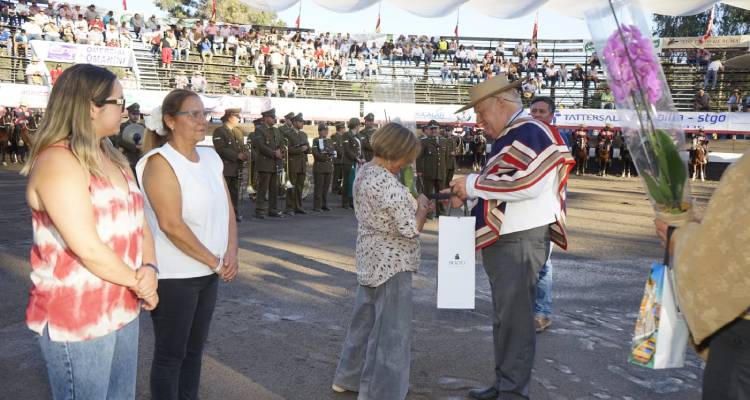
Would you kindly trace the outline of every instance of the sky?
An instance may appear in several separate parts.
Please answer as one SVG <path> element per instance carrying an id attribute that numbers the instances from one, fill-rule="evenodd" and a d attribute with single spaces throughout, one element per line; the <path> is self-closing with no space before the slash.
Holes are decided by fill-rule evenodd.
<path id="1" fill-rule="evenodd" d="M 372 33 L 375 29 L 378 11 L 378 4 L 357 12 L 344 14 L 326 10 L 310 0 L 303 0 L 301 26 L 324 32 Z M 517 19 L 499 19 L 486 16 L 469 5 L 460 8 L 459 36 L 470 36 L 504 38 L 530 38 L 532 33 L 534 18 L 533 14 Z M 397 34 L 422 34 L 430 36 L 452 35 L 456 22 L 456 12 L 441 18 L 422 18 L 402 10 L 390 2 L 382 2 L 381 17 L 381 32 Z M 539 14 L 539 39 L 589 39 L 590 35 L 584 20 L 569 17 L 549 11 L 541 10 Z M 143 12 L 148 15 L 160 12 L 151 0 L 127 0 L 129 11 Z M 277 13 L 288 26 L 293 26 L 298 14 L 298 6 Z M 120 0 L 109 0 L 113 8 L 121 5 Z"/>

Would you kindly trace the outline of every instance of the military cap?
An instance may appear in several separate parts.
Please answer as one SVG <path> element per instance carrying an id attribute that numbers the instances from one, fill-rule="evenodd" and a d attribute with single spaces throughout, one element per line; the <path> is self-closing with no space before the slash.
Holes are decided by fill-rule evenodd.
<path id="1" fill-rule="evenodd" d="M 127 109 L 129 113 L 140 113 L 140 106 L 138 103 L 134 103 L 125 108 Z"/>
<path id="2" fill-rule="evenodd" d="M 368 114 L 364 116 L 364 120 L 369 121 L 374 121 L 374 115 L 372 113 L 368 113 Z"/>
<path id="3" fill-rule="evenodd" d="M 324 123 L 320 123 L 319 125 L 318 123 L 318 131 L 322 131 L 328 129 L 328 125 Z"/>
<path id="4" fill-rule="evenodd" d="M 348 122 L 348 127 L 351 128 L 355 127 L 360 125 L 360 122 L 358 118 L 351 118 Z"/>
<path id="5" fill-rule="evenodd" d="M 433 119 L 432 121 L 431 119 L 425 127 L 426 128 L 430 129 L 431 128 L 439 128 L 439 125 L 436 120 Z"/>
<path id="6" fill-rule="evenodd" d="M 260 113 L 264 117 L 276 117 L 275 110 L 275 108 L 271 108 L 267 110 Z"/>
<path id="7" fill-rule="evenodd" d="M 290 121 L 294 119 L 295 115 L 293 112 L 290 112 L 284 116 L 285 119 L 290 120 Z"/>
<path id="8" fill-rule="evenodd" d="M 226 121 L 230 116 L 235 116 L 239 117 L 241 113 L 241 109 L 239 108 L 229 108 L 225 110 L 224 114 L 221 118 L 222 121 Z"/>
<path id="9" fill-rule="evenodd" d="M 299 113 L 294 116 L 293 121 L 299 122 L 303 122 L 305 121 L 302 113 Z"/>
<path id="10" fill-rule="evenodd" d="M 335 125 L 337 129 L 344 128 L 346 128 L 345 124 L 343 123 L 345 122 L 337 122 Z"/>
<path id="11" fill-rule="evenodd" d="M 251 122 L 255 125 L 259 125 L 263 123 L 263 119 L 262 118 L 259 118 L 255 119 Z"/>

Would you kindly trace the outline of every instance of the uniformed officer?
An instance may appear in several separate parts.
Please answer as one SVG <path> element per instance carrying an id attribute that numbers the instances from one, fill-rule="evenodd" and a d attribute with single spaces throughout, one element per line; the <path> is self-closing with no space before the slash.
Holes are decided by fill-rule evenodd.
<path id="1" fill-rule="evenodd" d="M 222 125 L 214 130 L 212 139 L 214 148 L 223 162 L 223 172 L 227 185 L 238 222 L 242 220 L 242 213 L 238 206 L 240 203 L 240 186 L 245 183 L 239 181 L 242 171 L 250 157 L 249 150 L 245 144 L 245 139 L 241 128 L 239 127 L 241 110 L 238 108 L 230 108 L 225 110 L 225 114 L 221 117 Z"/>
<path id="2" fill-rule="evenodd" d="M 422 148 L 421 153 L 416 162 L 417 166 L 417 175 L 421 178 L 423 193 L 430 198 L 445 187 L 447 148 L 445 141 L 438 132 L 439 126 L 435 120 L 431 120 L 425 127 L 424 131 L 427 136 L 421 140 Z M 436 209 L 439 215 L 443 213 L 444 207 L 442 202 L 437 201 Z"/>
<path id="3" fill-rule="evenodd" d="M 353 173 L 356 166 L 365 162 L 362 155 L 360 142 L 356 135 L 357 134 L 360 123 L 358 118 L 351 118 L 347 125 L 349 129 L 345 133 L 341 142 L 342 152 L 341 162 L 342 174 L 342 188 L 341 192 L 342 204 L 343 209 L 353 208 L 352 189 Z"/>
<path id="4" fill-rule="evenodd" d="M 375 131 L 374 116 L 372 113 L 368 113 L 364 118 L 365 127 L 358 133 L 358 137 L 360 141 L 363 155 L 366 162 L 372 161 L 373 156 L 373 150 L 371 144 L 371 137 Z"/>
<path id="5" fill-rule="evenodd" d="M 337 122 L 335 126 L 337 131 L 332 135 L 331 140 L 333 147 L 336 152 L 336 156 L 333 160 L 334 166 L 332 181 L 332 193 L 341 194 L 342 186 L 342 173 L 343 141 L 346 134 L 346 126 L 344 122 Z"/>
<path id="6" fill-rule="evenodd" d="M 293 120 L 295 116 L 295 112 L 288 112 L 284 117 L 283 123 L 278 128 L 284 138 L 285 138 L 294 131 Z"/>
<path id="7" fill-rule="evenodd" d="M 302 129 L 304 125 L 304 118 L 302 113 L 299 113 L 293 117 L 293 126 L 291 131 L 287 134 L 286 139 L 288 151 L 288 177 L 294 188 L 288 190 L 286 199 L 287 213 L 292 214 L 307 214 L 302 205 L 302 197 L 306 176 L 306 171 L 308 156 L 310 149 L 308 139 L 306 134 Z"/>
<path id="8" fill-rule="evenodd" d="M 258 158 L 258 152 L 256 148 L 252 144 L 256 135 L 258 132 L 258 127 L 263 124 L 263 117 L 252 120 L 254 128 L 253 132 L 250 133 L 246 139 L 246 143 L 250 149 L 250 166 L 249 175 L 250 183 L 254 189 L 258 187 L 258 176 L 256 168 L 256 162 Z"/>
<path id="9" fill-rule="evenodd" d="M 280 170 L 283 157 L 281 149 L 283 139 L 279 129 L 275 127 L 276 120 L 275 109 L 272 108 L 261 113 L 263 121 L 258 127 L 252 143 L 257 152 L 256 168 L 258 176 L 258 183 L 256 201 L 256 209 L 255 213 L 256 217 L 261 219 L 265 218 L 266 211 L 270 217 L 283 217 L 282 213 L 278 211 L 277 207 L 278 193 L 278 171 Z"/>
<path id="10" fill-rule="evenodd" d="M 141 120 L 140 104 L 134 103 L 126 108 L 128 112 L 128 120 L 122 123 L 118 134 L 111 137 L 111 141 L 116 148 L 120 149 L 128 160 L 132 170 L 141 156 L 142 141 L 144 137 L 145 127 Z"/>
<path id="11" fill-rule="evenodd" d="M 441 130 L 446 148 L 446 178 L 443 182 L 447 183 L 451 182 L 453 178 L 457 163 L 456 160 L 458 144 L 454 139 L 452 132 L 452 128 L 449 124 Z"/>
<path id="12" fill-rule="evenodd" d="M 318 124 L 318 137 L 312 140 L 312 152 L 314 159 L 313 169 L 314 185 L 314 202 L 313 211 L 317 212 L 324 211 L 330 211 L 327 201 L 328 192 L 331 181 L 334 168 L 333 160 L 336 156 L 336 151 L 331 139 L 328 138 L 329 130 L 327 124 Z"/>

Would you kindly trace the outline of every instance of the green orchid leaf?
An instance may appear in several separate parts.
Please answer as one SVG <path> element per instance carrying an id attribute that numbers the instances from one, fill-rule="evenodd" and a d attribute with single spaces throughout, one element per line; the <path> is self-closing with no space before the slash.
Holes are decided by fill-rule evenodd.
<path id="1" fill-rule="evenodd" d="M 682 200 L 685 183 L 687 179 L 687 171 L 686 166 L 680 155 L 678 150 L 669 134 L 661 130 L 657 130 L 656 134 L 661 150 L 661 157 L 666 161 L 667 167 L 666 172 L 669 178 L 669 182 L 675 206 L 679 208 L 679 206 Z"/>
<path id="2" fill-rule="evenodd" d="M 647 187 L 648 192 L 655 202 L 663 205 L 668 204 L 668 198 L 664 194 L 659 184 L 652 176 L 647 173 L 643 173 L 642 176 L 645 183 Z"/>

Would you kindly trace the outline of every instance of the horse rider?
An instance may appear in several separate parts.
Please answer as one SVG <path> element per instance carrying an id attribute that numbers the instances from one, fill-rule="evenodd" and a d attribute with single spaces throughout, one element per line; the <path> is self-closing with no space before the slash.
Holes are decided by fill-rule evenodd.
<path id="1" fill-rule="evenodd" d="M 28 126 L 31 115 L 26 102 L 21 101 L 18 108 L 14 109 L 13 114 L 14 122 L 13 120 L 14 128 L 11 137 L 11 143 L 10 150 L 13 155 L 13 163 L 23 162 L 23 148 L 29 145 L 28 143 L 24 143 L 22 137 L 22 128 Z"/>
<path id="2" fill-rule="evenodd" d="M 110 137 L 111 142 L 116 148 L 120 149 L 127 159 L 133 170 L 137 162 L 141 156 L 142 140 L 144 138 L 145 126 L 141 121 L 140 104 L 134 103 L 125 108 L 128 112 L 128 120 L 122 123 L 118 134 Z"/>
<path id="3" fill-rule="evenodd" d="M 247 166 L 244 164 L 250 160 L 250 153 L 245 143 L 243 131 L 240 127 L 241 117 L 241 108 L 227 108 L 221 119 L 223 124 L 214 130 L 212 137 L 214 148 L 223 162 L 223 173 L 231 198 L 234 209 L 237 223 L 242 221 L 242 211 L 238 208 L 242 194 L 241 191 L 241 185 L 245 182 L 238 182 L 242 175 L 242 170 Z"/>
<path id="4" fill-rule="evenodd" d="M 614 133 L 612 130 L 611 124 L 606 124 L 604 128 L 599 133 L 597 136 L 597 140 L 598 146 L 602 146 L 608 144 L 606 143 L 612 144 L 614 140 Z M 612 155 L 612 147 L 610 147 L 610 159 Z"/>

